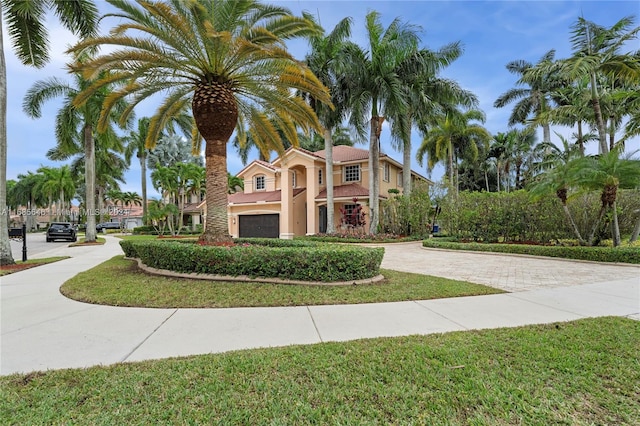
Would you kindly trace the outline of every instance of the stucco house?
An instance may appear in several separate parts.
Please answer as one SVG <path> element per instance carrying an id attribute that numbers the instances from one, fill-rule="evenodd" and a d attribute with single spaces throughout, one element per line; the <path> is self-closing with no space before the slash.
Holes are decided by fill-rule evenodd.
<path id="1" fill-rule="evenodd" d="M 312 152 L 299 148 L 290 148 L 280 157 L 271 163 L 257 160 L 252 162 L 237 174 L 244 180 L 244 192 L 229 194 L 228 215 L 230 234 L 234 237 L 268 237 L 288 239 L 294 236 L 315 234 L 325 232 L 327 223 L 326 176 L 325 150 Z M 366 222 L 362 228 L 362 232 L 368 232 L 369 220 L 369 184 L 368 151 L 348 146 L 336 146 L 333 150 L 334 209 L 336 229 L 340 230 L 343 212 L 352 212 L 361 208 Z M 380 200 L 387 198 L 390 190 L 402 192 L 402 164 L 386 155 L 380 154 Z M 433 183 L 426 178 L 412 171 L 412 179 Z"/>

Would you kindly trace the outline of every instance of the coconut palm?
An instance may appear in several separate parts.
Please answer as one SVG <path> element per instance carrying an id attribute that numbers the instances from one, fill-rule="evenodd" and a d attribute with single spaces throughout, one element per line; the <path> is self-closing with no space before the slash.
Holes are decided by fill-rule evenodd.
<path id="1" fill-rule="evenodd" d="M 94 34 L 97 28 L 98 11 L 95 2 L 89 0 L 65 1 L 43 0 L 1 0 L 0 5 L 0 14 L 4 19 L 0 20 L 0 212 L 6 212 L 6 196 L 7 134 L 6 112 L 7 84 L 2 22 L 6 20 L 11 43 L 19 60 L 25 65 L 41 68 L 48 62 L 49 45 L 47 28 L 45 22 L 46 15 L 48 10 L 53 10 L 63 26 L 75 34 L 84 37 Z M 0 264 L 14 264 L 7 227 L 0 227 Z"/>
<path id="2" fill-rule="evenodd" d="M 118 100 L 113 107 L 112 112 L 108 118 L 104 120 L 102 130 L 97 132 L 97 126 L 101 111 L 106 100 L 111 93 L 111 86 L 106 85 L 101 87 L 87 102 L 80 106 L 74 105 L 75 100 L 79 93 L 89 87 L 90 82 L 82 77 L 79 73 L 74 73 L 74 85 L 57 78 L 52 78 L 36 82 L 26 93 L 23 103 L 23 109 L 26 114 L 34 118 L 41 117 L 43 104 L 47 101 L 59 97 L 63 97 L 63 104 L 56 117 L 56 125 L 55 130 L 57 146 L 47 153 L 48 158 L 56 160 L 65 160 L 74 155 L 81 155 L 85 165 L 85 207 L 88 212 L 85 242 L 96 241 L 95 225 L 96 211 L 95 197 L 96 189 L 96 145 L 101 149 L 123 145 L 114 130 L 115 117 L 123 111 L 126 105 L 125 100 Z M 82 55 L 77 59 L 80 63 L 88 60 L 88 56 Z M 125 127 L 125 123 L 120 127 Z"/>
<path id="3" fill-rule="evenodd" d="M 111 70 L 109 75 L 96 81 L 76 102 L 79 106 L 88 101 L 98 89 L 117 81 L 127 85 L 113 95 L 103 111 L 103 118 L 107 117 L 115 100 L 131 98 L 131 108 L 125 112 L 125 118 L 136 105 L 153 95 L 161 93 L 164 97 L 150 123 L 147 146 L 152 146 L 168 121 L 190 103 L 199 135 L 195 140 L 197 152 L 202 138 L 206 141 L 205 151 L 207 180 L 205 230 L 200 240 L 207 243 L 230 240 L 227 221 L 226 145 L 235 129 L 242 142 L 248 133 L 262 146 L 273 146 L 282 151 L 281 140 L 270 119 L 274 119 L 290 140 L 297 142 L 296 124 L 307 131 L 312 128 L 321 132 L 322 127 L 312 109 L 293 91 L 310 92 L 319 102 L 330 103 L 329 93 L 309 69 L 287 52 L 284 43 L 288 39 L 318 33 L 317 27 L 306 19 L 293 16 L 286 8 L 262 4 L 255 0 L 230 0 L 196 1 L 171 0 L 164 2 L 140 0 L 133 2 L 122 0 L 108 0 L 116 10 L 119 22 L 109 35 L 91 38 L 74 46 L 72 51 L 112 44 L 116 48 L 86 64 L 79 64 L 73 69 L 85 71 L 87 77 L 95 77 L 103 70 Z M 101 130 L 107 121 L 101 121 Z"/>
<path id="4" fill-rule="evenodd" d="M 366 133 L 365 128 L 369 124 L 369 183 L 370 233 L 376 234 L 379 220 L 379 196 L 380 174 L 379 166 L 380 146 L 380 137 L 384 120 L 407 116 L 408 110 L 408 102 L 399 72 L 410 56 L 416 52 L 419 41 L 417 27 L 404 23 L 398 18 L 394 19 L 386 29 L 381 25 L 379 12 L 371 11 L 366 15 L 365 22 L 367 45 L 364 49 L 351 43 L 345 48 L 345 62 L 351 65 L 344 72 L 346 78 L 343 84 L 347 89 L 348 96 L 347 101 L 351 112 L 350 122 L 361 137 Z M 397 123 L 395 135 L 401 140 L 407 140 L 410 126 Z"/>
<path id="5" fill-rule="evenodd" d="M 508 71 L 519 76 L 516 83 L 519 87 L 511 89 L 501 95 L 494 103 L 494 107 L 501 108 L 516 101 L 508 122 L 509 126 L 513 126 L 517 124 L 526 124 L 528 120 L 535 116 L 539 117 L 551 109 L 552 100 L 550 95 L 556 86 L 557 79 L 553 76 L 556 72 L 554 65 L 555 50 L 549 50 L 535 65 L 525 60 L 516 60 L 508 63 L 506 67 Z M 543 129 L 543 141 L 550 142 L 550 128 L 548 120 L 538 120 Z M 539 72 L 532 74 L 532 69 L 541 69 L 542 65 L 547 72 Z"/>

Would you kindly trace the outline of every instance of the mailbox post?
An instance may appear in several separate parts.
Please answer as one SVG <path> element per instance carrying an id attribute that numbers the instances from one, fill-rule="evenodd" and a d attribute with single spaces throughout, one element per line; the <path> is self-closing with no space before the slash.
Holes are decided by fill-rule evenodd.
<path id="1" fill-rule="evenodd" d="M 26 234 L 27 236 L 26 228 L 26 224 L 22 224 L 22 243 L 23 241 L 22 250 L 22 262 L 27 261 L 27 241 Z"/>

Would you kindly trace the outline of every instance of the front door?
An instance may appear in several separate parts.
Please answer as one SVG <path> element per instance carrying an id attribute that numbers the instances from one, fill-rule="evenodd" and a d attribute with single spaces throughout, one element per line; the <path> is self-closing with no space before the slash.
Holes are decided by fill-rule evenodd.
<path id="1" fill-rule="evenodd" d="M 327 207 L 325 206 L 319 206 L 319 233 L 326 233 L 327 227 Z"/>

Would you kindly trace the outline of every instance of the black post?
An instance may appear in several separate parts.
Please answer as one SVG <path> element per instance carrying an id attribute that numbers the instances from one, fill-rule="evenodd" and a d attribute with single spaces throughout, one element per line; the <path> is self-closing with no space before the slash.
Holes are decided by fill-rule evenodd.
<path id="1" fill-rule="evenodd" d="M 23 243 L 22 252 L 22 260 L 23 262 L 27 261 L 27 241 L 26 234 L 27 236 L 26 228 L 26 224 L 22 223 L 22 239 Z"/>

